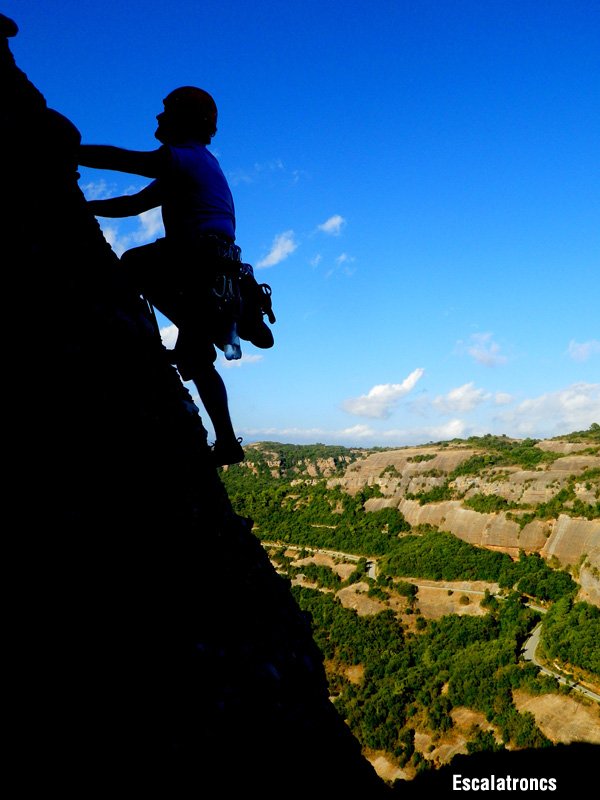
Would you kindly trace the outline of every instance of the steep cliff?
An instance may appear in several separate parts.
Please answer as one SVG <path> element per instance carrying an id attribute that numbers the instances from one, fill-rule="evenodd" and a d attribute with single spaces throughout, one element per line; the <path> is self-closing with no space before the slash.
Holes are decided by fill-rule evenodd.
<path id="1" fill-rule="evenodd" d="M 116 796 L 195 797 L 254 793 L 280 797 L 289 784 L 303 794 L 319 786 L 323 791 L 373 798 L 387 792 L 330 702 L 321 655 L 313 643 L 310 627 L 245 520 L 235 515 L 210 456 L 201 416 L 168 360 L 144 302 L 122 283 L 118 259 L 105 240 L 79 189 L 75 157 L 81 134 L 68 119 L 48 107 L 43 96 L 16 65 L 7 42 L 18 26 L 0 15 L 1 132 L 5 203 L 2 244 L 10 299 L 9 320 L 19 342 L 10 373 L 11 479 L 9 488 L 13 525 L 7 532 L 12 603 L 10 681 L 18 702 L 10 736 L 25 763 L 19 774 L 21 792 L 40 782 L 63 797 Z"/>

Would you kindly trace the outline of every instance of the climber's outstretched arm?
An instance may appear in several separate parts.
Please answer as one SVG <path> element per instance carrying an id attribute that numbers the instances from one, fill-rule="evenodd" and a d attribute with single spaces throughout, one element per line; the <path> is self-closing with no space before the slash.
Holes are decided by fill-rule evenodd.
<path id="1" fill-rule="evenodd" d="M 159 185 L 155 180 L 137 194 L 122 196 L 100 200 L 92 200 L 88 201 L 88 206 L 94 215 L 113 218 L 120 217 L 135 216 L 143 212 L 161 205 L 162 201 Z"/>
<path id="2" fill-rule="evenodd" d="M 78 165 L 95 168 L 106 169 L 140 175 L 152 178 L 158 177 L 164 171 L 165 161 L 168 157 L 166 149 L 161 147 L 153 151 L 135 151 L 109 145 L 79 145 Z"/>

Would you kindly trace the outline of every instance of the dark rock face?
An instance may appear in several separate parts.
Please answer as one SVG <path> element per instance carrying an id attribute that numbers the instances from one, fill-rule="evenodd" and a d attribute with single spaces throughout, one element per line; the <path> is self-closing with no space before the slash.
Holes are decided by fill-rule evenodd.
<path id="1" fill-rule="evenodd" d="M 9 421 L 14 421 L 10 494 L 13 524 L 10 533 L 11 594 L 15 604 L 10 680 L 18 705 L 12 732 L 23 767 L 20 785 L 39 784 L 59 790 L 62 797 L 118 796 L 209 797 L 259 791 L 263 797 L 304 796 L 306 792 L 373 799 L 388 793 L 329 701 L 325 673 L 307 621 L 251 531 L 251 523 L 234 514 L 216 470 L 211 466 L 203 423 L 176 371 L 169 363 L 146 306 L 121 280 L 118 258 L 109 247 L 78 186 L 76 151 L 81 135 L 68 119 L 52 109 L 15 63 L 7 40 L 17 32 L 15 24 L 0 15 L 1 134 L 5 206 L 2 234 L 10 324 L 18 334 L 17 357 L 10 361 Z"/>

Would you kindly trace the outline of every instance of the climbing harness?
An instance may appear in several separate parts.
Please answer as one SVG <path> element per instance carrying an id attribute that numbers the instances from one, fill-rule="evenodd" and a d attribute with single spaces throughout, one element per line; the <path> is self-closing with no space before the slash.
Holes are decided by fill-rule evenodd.
<path id="1" fill-rule="evenodd" d="M 211 320 L 213 343 L 222 350 L 227 360 L 236 360 L 242 357 L 241 340 L 249 341 L 258 348 L 267 349 L 274 345 L 273 335 L 264 318 L 272 325 L 276 320 L 272 305 L 272 290 L 269 284 L 256 282 L 252 265 L 241 261 L 241 249 L 236 245 L 224 241 L 218 236 L 204 236 L 199 251 L 202 262 L 199 274 L 204 276 L 199 283 L 186 277 L 176 291 L 181 301 L 181 307 L 186 309 L 187 319 L 194 315 Z M 160 336 L 160 331 L 154 307 L 146 297 L 151 322 Z"/>
<path id="2" fill-rule="evenodd" d="M 222 346 L 226 359 L 231 360 L 239 359 L 241 355 L 240 339 L 244 339 L 263 349 L 273 347 L 274 341 L 272 333 L 264 321 L 264 315 L 272 325 L 276 320 L 272 307 L 271 286 L 265 283 L 260 284 L 255 280 L 253 268 L 249 263 L 235 262 L 225 262 L 223 270 L 219 270 L 213 282 L 212 293 L 218 316 L 223 322 L 223 339 Z"/>

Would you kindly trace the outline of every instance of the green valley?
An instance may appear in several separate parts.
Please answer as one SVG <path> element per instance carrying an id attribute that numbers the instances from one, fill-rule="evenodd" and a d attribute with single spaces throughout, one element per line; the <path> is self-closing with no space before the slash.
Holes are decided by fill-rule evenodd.
<path id="1" fill-rule="evenodd" d="M 454 754 L 507 748 L 544 747 L 556 741 L 580 740 L 600 742 L 600 707 L 593 697 L 600 694 L 600 463 L 600 425 L 544 442 L 489 436 L 397 449 L 258 443 L 247 446 L 245 462 L 222 470 L 222 478 L 236 513 L 253 521 L 253 530 L 308 617 L 327 669 L 331 698 L 381 775 L 393 783 L 449 762 Z M 523 657 L 524 644 L 541 621 L 541 636 L 535 663 Z M 575 703 L 582 729 L 564 724 Z M 555 725 L 543 708 L 553 708 Z M 578 693 L 577 684 L 592 694 Z"/>

